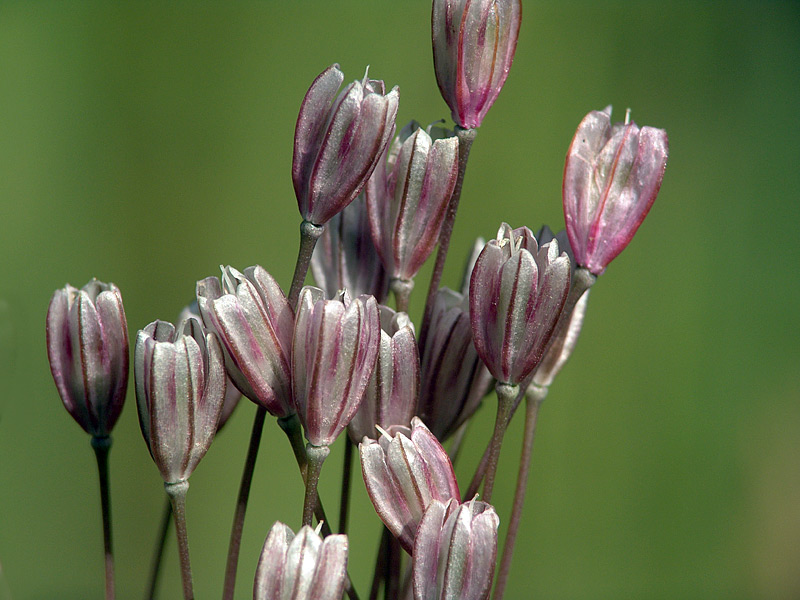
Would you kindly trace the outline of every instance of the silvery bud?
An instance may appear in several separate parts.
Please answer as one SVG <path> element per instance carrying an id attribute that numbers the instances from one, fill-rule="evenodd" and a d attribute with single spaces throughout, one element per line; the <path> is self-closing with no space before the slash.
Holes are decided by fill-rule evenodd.
<path id="1" fill-rule="evenodd" d="M 383 81 L 369 79 L 366 75 L 362 81 L 355 81 L 338 93 L 345 76 L 335 64 L 321 73 L 312 84 L 303 101 L 296 125 L 292 171 L 293 184 L 302 218 L 316 225 L 324 225 L 355 198 L 372 173 L 394 132 L 399 93 L 396 87 L 386 94 Z"/>
<path id="2" fill-rule="evenodd" d="M 417 529 L 426 509 L 433 500 L 447 501 L 460 498 L 456 477 L 449 457 L 437 439 L 416 416 L 412 421 L 410 430 L 398 427 L 392 428 L 394 435 L 383 431 L 378 441 L 367 438 L 360 444 L 360 451 L 363 474 L 368 493 L 377 513 L 391 533 L 397 538 L 404 549 L 411 554 Z"/>
<path id="3" fill-rule="evenodd" d="M 276 521 L 266 538 L 257 567 L 253 596 L 254 600 L 341 600 L 345 588 L 348 551 L 348 541 L 346 535 L 329 535 L 323 540 L 317 531 L 308 526 L 303 526 L 296 536 L 289 527 Z"/>
<path id="4" fill-rule="evenodd" d="M 381 331 L 377 304 L 373 296 L 360 296 L 352 301 L 346 292 L 341 292 L 336 300 L 326 300 L 323 290 L 307 285 L 300 293 L 293 339 L 291 368 L 294 402 L 308 441 L 314 446 L 329 446 L 346 427 L 358 409 L 374 369 L 380 345 Z"/>
<path id="5" fill-rule="evenodd" d="M 48 309 L 46 326 L 48 359 L 55 383 L 65 407 L 78 424 L 88 433 L 96 437 L 109 435 L 121 412 L 125 398 L 129 371 L 128 336 L 125 314 L 119 289 L 112 283 L 106 284 L 93 279 L 80 290 L 68 285 L 54 293 Z"/>
<path id="6" fill-rule="evenodd" d="M 176 327 L 166 321 L 154 321 L 137 334 L 134 362 L 137 403 L 141 430 L 152 456 L 166 484 L 187 480 L 210 446 L 217 429 L 225 393 L 226 378 L 222 348 L 215 334 L 205 329 L 197 319 L 191 318 Z"/>
<path id="7" fill-rule="evenodd" d="M 474 500 L 460 505 L 456 499 L 446 504 L 436 501 L 429 506 L 420 524 L 416 537 L 413 556 L 413 587 L 415 600 L 484 600 L 488 598 L 492 585 L 496 560 L 499 519 L 492 505 Z"/>
<path id="8" fill-rule="evenodd" d="M 358 410 L 348 426 L 348 433 L 353 443 L 359 443 L 363 437 L 378 438 L 377 425 L 385 429 L 394 425 L 408 427 L 415 412 L 419 393 L 420 369 L 418 348 L 412 323 L 405 312 L 398 313 L 382 304 L 379 308 L 381 328 L 381 338 L 377 361 L 363 400 Z"/>

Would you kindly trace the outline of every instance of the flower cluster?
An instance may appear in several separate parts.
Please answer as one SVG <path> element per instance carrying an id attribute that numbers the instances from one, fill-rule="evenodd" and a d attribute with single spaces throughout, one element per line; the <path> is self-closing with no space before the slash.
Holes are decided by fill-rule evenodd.
<path id="1" fill-rule="evenodd" d="M 410 122 L 393 141 L 400 92 L 366 76 L 342 88 L 345 76 L 336 64 L 326 69 L 313 81 L 301 104 L 295 131 L 292 177 L 301 219 L 301 238 L 294 278 L 286 292 L 266 269 L 256 264 L 241 271 L 229 266 L 195 284 L 196 305 L 185 309 L 176 324 L 157 319 L 136 333 L 133 364 L 138 415 L 145 444 L 163 480 L 176 524 L 184 597 L 193 598 L 185 508 L 188 481 L 242 395 L 256 404 L 256 416 L 235 511 L 223 595 L 233 598 L 247 500 L 266 414 L 274 416 L 291 443 L 306 490 L 299 530 L 277 521 L 267 535 L 254 577 L 253 598 L 334 599 L 356 594 L 348 573 L 347 502 L 350 479 L 345 475 L 340 533 L 333 534 L 317 486 L 324 460 L 345 430 L 346 467 L 358 451 L 365 488 L 385 529 L 372 589 L 383 586 L 386 597 L 488 599 L 495 577 L 500 517 L 491 500 L 502 440 L 516 409 L 526 400 L 525 445 L 517 494 L 523 494 L 538 406 L 574 349 L 585 316 L 589 288 L 631 240 L 658 194 L 667 160 L 667 133 L 630 122 L 611 124 L 611 108 L 587 114 L 568 149 L 563 182 L 564 232 L 500 225 L 495 239 L 475 242 L 459 292 L 439 285 L 472 142 L 509 75 L 521 23 L 521 0 L 433 0 L 432 41 L 436 80 L 455 121 L 454 130 Z M 129 366 L 128 331 L 119 288 L 92 279 L 81 291 L 68 285 L 54 293 L 47 316 L 47 351 L 56 387 L 68 412 L 92 438 L 100 469 L 106 539 L 106 597 L 114 597 L 107 467 L 110 433 L 124 406 Z M 495 430 L 469 485 L 457 481 L 453 464 L 470 420 L 493 386 L 498 398 Z M 408 313 L 414 278 L 440 245 L 419 333 Z M 523 503 L 520 495 L 514 501 L 494 594 L 502 599 Z M 310 267 L 317 287 L 303 285 Z M 401 574 L 404 561 L 411 573 L 403 584 Z M 387 306 L 392 291 L 396 307 Z"/>

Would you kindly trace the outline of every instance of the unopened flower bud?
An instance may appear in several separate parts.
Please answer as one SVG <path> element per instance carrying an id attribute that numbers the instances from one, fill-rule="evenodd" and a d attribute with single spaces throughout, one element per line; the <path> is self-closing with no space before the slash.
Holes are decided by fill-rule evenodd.
<path id="1" fill-rule="evenodd" d="M 93 279 L 80 290 L 68 285 L 54 293 L 49 306 L 46 325 L 48 358 L 55 383 L 65 407 L 78 424 L 88 433 L 96 437 L 108 436 L 119 416 L 125 400 L 129 369 L 127 324 L 119 289 L 112 283 L 106 284 Z"/>

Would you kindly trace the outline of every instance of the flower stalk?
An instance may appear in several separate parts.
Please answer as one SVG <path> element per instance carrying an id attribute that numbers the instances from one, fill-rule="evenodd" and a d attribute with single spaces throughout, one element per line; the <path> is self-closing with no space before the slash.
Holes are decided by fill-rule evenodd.
<path id="1" fill-rule="evenodd" d="M 194 597 L 189 552 L 188 538 L 186 524 L 185 503 L 186 495 L 190 483 L 186 480 L 170 483 L 165 483 L 165 490 L 171 501 L 178 545 L 184 600 L 193 600 Z"/>
<path id="2" fill-rule="evenodd" d="M 98 469 L 101 498 L 101 505 L 103 529 L 105 576 L 105 600 L 115 600 L 115 582 L 111 516 L 108 457 L 112 441 L 110 436 L 92 436 L 91 445 L 95 453 Z"/>
<path id="3" fill-rule="evenodd" d="M 504 435 L 510 421 L 515 401 L 519 392 L 519 385 L 514 384 L 498 383 L 495 388 L 498 400 L 498 408 L 493 435 L 490 442 L 488 460 L 482 498 L 484 502 L 491 503 L 495 477 Z"/>

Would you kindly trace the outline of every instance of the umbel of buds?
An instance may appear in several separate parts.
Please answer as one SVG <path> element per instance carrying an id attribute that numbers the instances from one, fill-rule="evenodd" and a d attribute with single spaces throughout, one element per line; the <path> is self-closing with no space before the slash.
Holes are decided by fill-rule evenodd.
<path id="1" fill-rule="evenodd" d="M 457 500 L 452 500 L 446 504 L 438 501 L 431 502 L 419 526 L 413 552 L 413 587 L 415 600 L 437 600 L 441 599 L 482 600 L 487 599 L 491 589 L 497 551 L 497 534 L 499 519 L 492 505 L 474 500 L 460 505 Z"/>
<path id="2" fill-rule="evenodd" d="M 399 93 L 396 87 L 386 94 L 383 81 L 369 79 L 366 75 L 362 81 L 355 81 L 338 93 L 345 76 L 335 64 L 321 73 L 312 84 L 304 98 L 296 124 L 292 173 L 294 187 L 301 215 L 305 221 L 318 225 L 324 225 L 355 198 L 371 174 L 394 132 Z"/>
<path id="3" fill-rule="evenodd" d="M 555 327 L 570 288 L 570 264 L 566 253 L 560 253 L 556 239 L 539 246 L 533 234 L 527 227 L 512 230 L 505 222 L 501 227 L 496 240 L 490 240 L 480 255 L 473 270 L 470 289 L 470 317 L 476 350 L 495 378 L 502 383 L 518 384 L 528 376 L 540 361 Z"/>
<path id="4" fill-rule="evenodd" d="M 629 243 L 650 209 L 660 188 L 668 155 L 668 139 L 665 130 L 648 127 L 640 128 L 626 117 L 626 123 L 611 124 L 611 106 L 602 111 L 593 111 L 584 118 L 577 130 L 567 154 L 563 183 L 563 205 L 567 232 L 578 265 L 587 269 L 594 275 L 601 275 L 607 266 Z"/>
<path id="5" fill-rule="evenodd" d="M 346 292 L 342 292 L 337 299 L 326 300 L 322 289 L 306 286 L 301 292 L 298 304 L 292 351 L 292 370 L 293 398 L 308 441 L 313 447 L 329 446 L 346 427 L 358 409 L 375 366 L 380 344 L 381 330 L 377 304 L 373 296 L 362 296 L 352 300 Z"/>
<path id="6" fill-rule="evenodd" d="M 219 337 L 225 348 L 229 374 L 242 393 L 277 417 L 283 417 L 295 413 L 290 401 L 290 358 L 294 317 L 293 311 L 277 282 L 260 266 L 248 267 L 243 274 L 230 266 L 223 268 L 222 282 L 213 276 L 198 282 L 196 287 L 198 304 L 203 320 Z"/>
<path id="7" fill-rule="evenodd" d="M 452 464 L 446 452 L 436 438 L 416 416 L 412 421 L 410 432 L 407 428 L 391 428 L 395 435 L 384 431 L 378 441 L 367 438 L 359 445 L 364 478 L 368 493 L 378 514 L 388 529 L 408 552 L 412 552 L 417 529 L 425 511 L 432 501 L 437 500 L 444 502 L 461 497 Z"/>
<path id="8" fill-rule="evenodd" d="M 432 36 L 434 64 L 438 86 L 451 111 L 453 120 L 464 129 L 478 128 L 499 94 L 507 78 L 515 52 L 521 20 L 521 0 L 434 0 L 432 14 Z"/>
<path id="9" fill-rule="evenodd" d="M 151 323 L 137 334 L 134 360 L 137 403 L 141 430 L 153 458 L 165 482 L 169 484 L 186 481 L 210 446 L 217 429 L 225 394 L 226 380 L 222 347 L 213 333 L 205 330 L 197 319 L 191 317 L 176 328 L 168 322 L 158 321 Z"/>
<path id="10" fill-rule="evenodd" d="M 436 245 L 450 197 L 456 182 L 458 162 L 458 138 L 453 136 L 435 140 L 415 122 L 411 122 L 401 132 L 385 155 L 385 165 L 378 166 L 365 187 L 372 235 L 382 261 L 392 278 L 407 280 L 413 279 Z"/>
<path id="11" fill-rule="evenodd" d="M 254 600 L 340 600 L 344 592 L 348 551 L 347 535 L 329 535 L 323 540 L 317 531 L 308 526 L 302 527 L 296 537 L 289 527 L 276 521 L 266 538 L 257 567 L 253 596 Z"/>
<path id="12" fill-rule="evenodd" d="M 104 283 L 93 279 L 80 290 L 68 285 L 54 293 L 49 306 L 46 325 L 48 358 L 57 389 L 68 412 L 85 431 L 95 437 L 103 437 L 109 434 L 121 413 L 126 393 L 129 369 L 127 324 L 119 289 L 112 283 Z"/>

